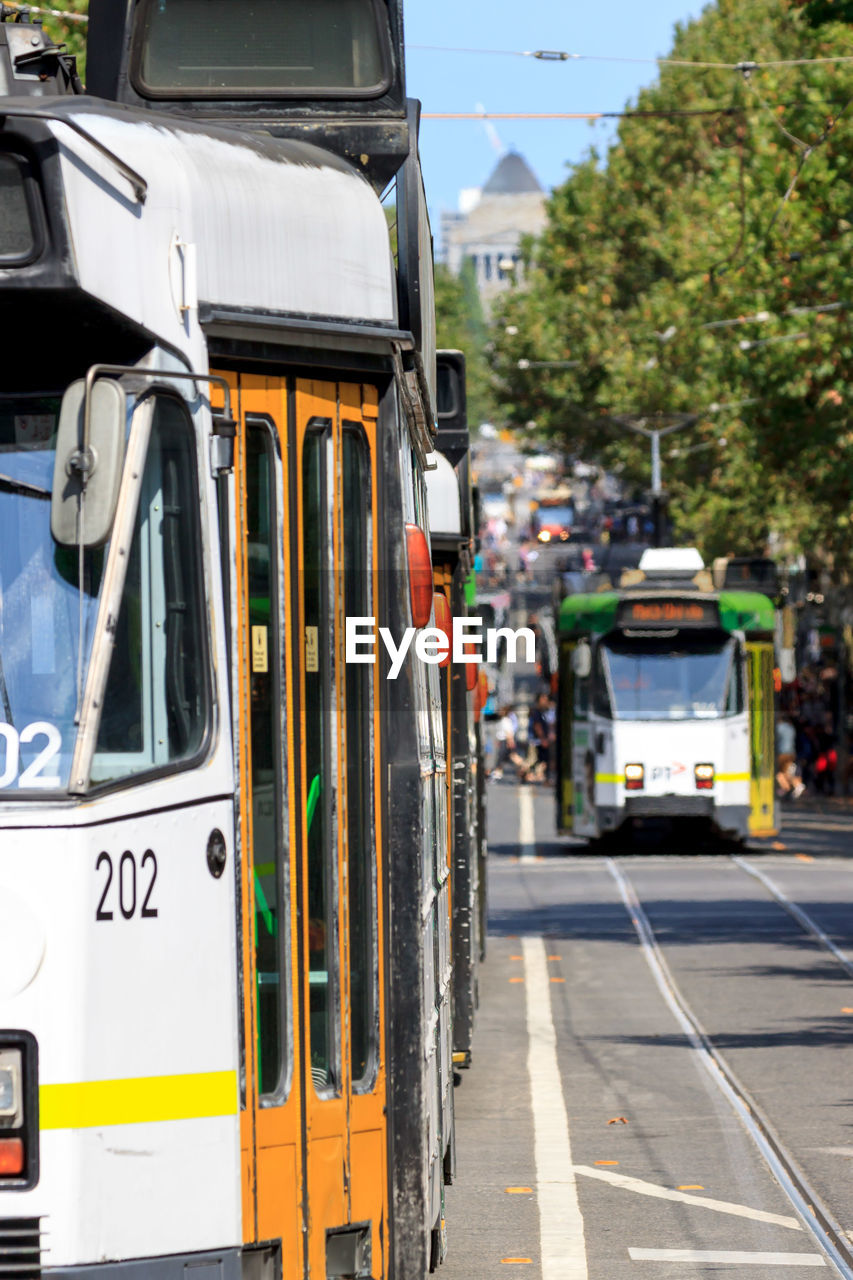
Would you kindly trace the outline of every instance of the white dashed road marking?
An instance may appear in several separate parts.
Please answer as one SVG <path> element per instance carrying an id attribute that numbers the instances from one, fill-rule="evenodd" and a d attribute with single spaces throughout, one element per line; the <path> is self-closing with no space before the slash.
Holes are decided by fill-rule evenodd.
<path id="1" fill-rule="evenodd" d="M 572 1162 L 568 1122 L 556 1049 L 556 1034 L 551 1011 L 550 980 L 544 942 L 541 937 L 522 938 L 526 983 L 528 1050 L 528 1069 L 533 1120 L 537 1196 L 540 1224 L 541 1280 L 589 1280 L 583 1223 Z"/>

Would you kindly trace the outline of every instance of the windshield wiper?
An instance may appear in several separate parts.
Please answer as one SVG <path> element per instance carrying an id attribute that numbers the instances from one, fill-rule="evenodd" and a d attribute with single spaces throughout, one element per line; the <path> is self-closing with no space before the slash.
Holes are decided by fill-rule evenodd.
<path id="1" fill-rule="evenodd" d="M 52 495 L 50 490 L 0 474 L 0 490 L 24 496 L 33 497 L 43 500 L 50 500 Z"/>

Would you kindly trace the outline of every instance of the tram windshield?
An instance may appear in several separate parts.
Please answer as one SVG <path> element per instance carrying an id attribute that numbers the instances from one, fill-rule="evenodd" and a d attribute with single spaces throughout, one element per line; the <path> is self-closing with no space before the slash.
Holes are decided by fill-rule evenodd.
<path id="1" fill-rule="evenodd" d="M 192 425 L 182 401 L 162 393 L 142 407 L 150 410 L 150 433 L 123 579 L 115 583 L 117 615 L 111 635 L 96 630 L 109 547 L 86 549 L 56 545 L 51 532 L 51 493 L 61 396 L 0 396 L 0 801 L 16 798 L 116 782 L 177 767 L 198 757 L 210 722 L 203 584 L 198 569 L 201 559 L 195 444 Z M 94 704 L 100 712 L 88 779 L 71 779 L 71 766 L 80 731 L 91 671 L 98 673 L 96 656 L 111 658 L 105 686 Z"/>
<path id="2" fill-rule="evenodd" d="M 234 4 L 232 0 L 149 0 L 141 9 L 143 32 L 137 75 L 143 90 L 165 95 L 176 93 L 197 97 L 285 94 L 296 96 L 319 94 L 371 95 L 386 87 L 388 67 L 388 11 L 382 0 L 254 0 L 249 4 Z"/>
<path id="3" fill-rule="evenodd" d="M 67 788 L 74 742 L 79 685 L 85 677 L 91 651 L 105 549 L 86 550 L 82 558 L 82 587 L 79 591 L 80 558 L 76 549 L 56 546 L 51 535 L 50 520 L 55 444 L 62 396 L 0 397 L 0 798 L 19 790 Z"/>
<path id="4" fill-rule="evenodd" d="M 742 683 L 735 641 L 730 639 L 717 643 L 698 640 L 685 643 L 680 636 L 676 644 L 670 639 L 634 641 L 626 639 L 607 642 L 599 648 L 595 703 L 597 712 L 618 720 L 711 720 L 738 713 L 743 707 Z"/>

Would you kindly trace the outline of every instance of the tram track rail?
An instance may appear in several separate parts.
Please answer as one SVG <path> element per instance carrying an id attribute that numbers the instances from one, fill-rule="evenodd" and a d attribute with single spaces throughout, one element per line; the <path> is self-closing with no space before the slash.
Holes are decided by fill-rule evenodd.
<path id="1" fill-rule="evenodd" d="M 796 903 L 789 899 L 774 881 L 763 871 L 739 855 L 732 855 L 731 860 L 736 866 L 763 885 L 772 898 L 800 925 L 802 929 L 833 955 L 849 976 L 853 979 L 853 958 L 839 948 L 818 924 Z"/>
<path id="2" fill-rule="evenodd" d="M 760 1152 L 807 1233 L 811 1236 L 837 1275 L 846 1280 L 853 1280 L 853 1247 L 832 1213 L 822 1202 L 766 1115 L 717 1048 L 683 995 L 671 971 L 638 895 L 624 869 L 614 857 L 606 856 L 602 861 L 614 882 L 637 935 L 640 946 L 659 991 L 705 1071 L 735 1112 L 748 1135 Z M 759 880 L 775 900 L 788 911 L 803 929 L 829 949 L 853 977 L 853 965 L 811 918 L 789 899 L 758 869 L 737 856 L 732 858 L 739 869 Z"/>

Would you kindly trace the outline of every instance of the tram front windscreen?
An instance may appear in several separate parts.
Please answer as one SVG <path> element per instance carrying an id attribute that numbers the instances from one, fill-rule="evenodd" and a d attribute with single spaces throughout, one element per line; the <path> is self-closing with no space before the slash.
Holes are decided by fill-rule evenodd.
<path id="1" fill-rule="evenodd" d="M 687 643 L 663 639 L 640 641 L 621 639 L 606 642 L 600 647 L 596 685 L 596 710 L 615 719 L 638 721 L 713 719 L 735 714 L 742 709 L 743 697 L 735 642 L 730 638 L 718 643 L 696 640 Z"/>

